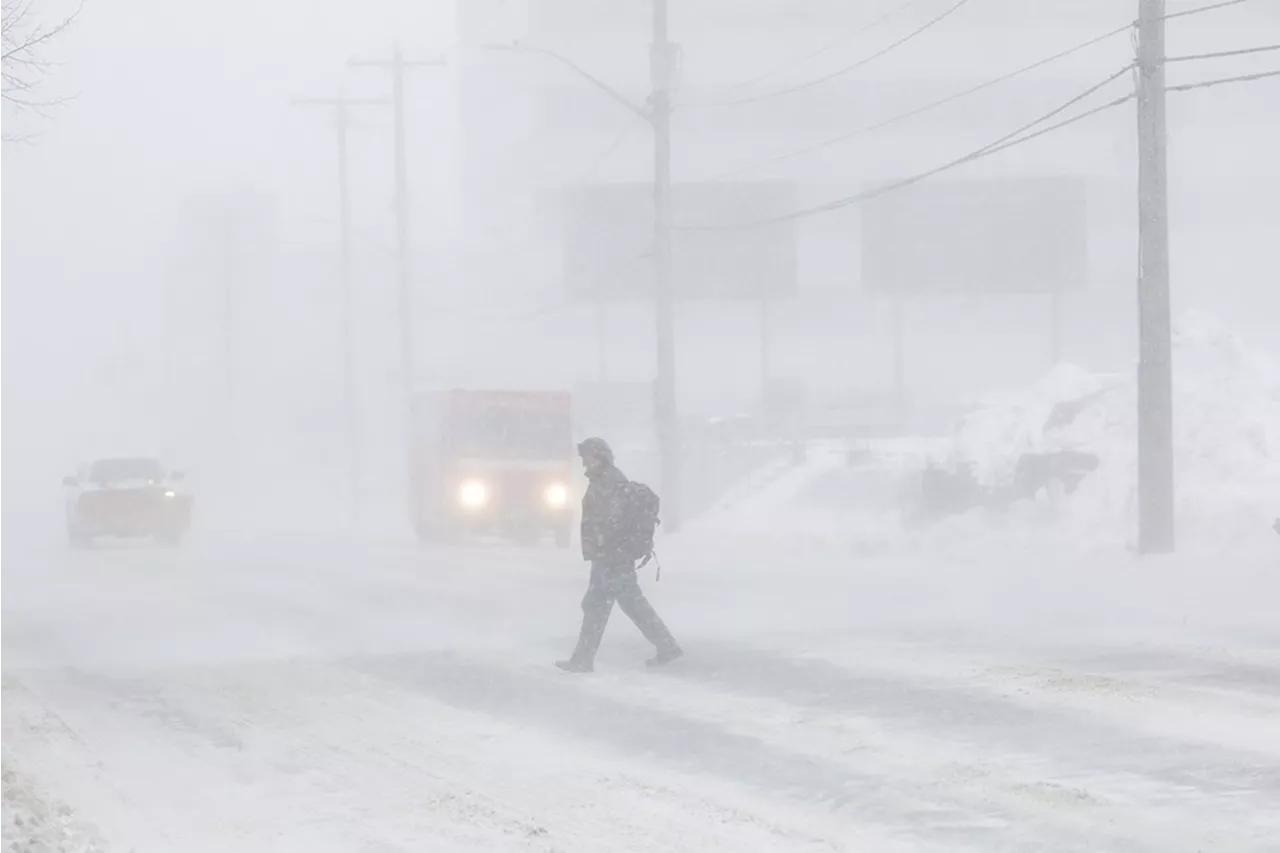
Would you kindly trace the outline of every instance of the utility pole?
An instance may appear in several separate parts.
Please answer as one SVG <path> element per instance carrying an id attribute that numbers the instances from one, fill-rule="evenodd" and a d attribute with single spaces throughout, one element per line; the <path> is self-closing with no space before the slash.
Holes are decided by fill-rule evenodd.
<path id="1" fill-rule="evenodd" d="M 361 511 L 361 477 L 362 465 L 360 444 L 355 355 L 354 299 L 351 258 L 350 186 L 348 151 L 349 109 L 356 106 L 384 106 L 389 102 L 380 99 L 331 98 L 293 98 L 293 104 L 297 106 L 325 107 L 333 111 L 337 139 L 340 260 L 340 283 L 341 295 L 345 439 L 348 456 L 348 483 L 351 519 L 357 522 Z"/>
<path id="2" fill-rule="evenodd" d="M 405 97 L 405 80 L 407 69 L 446 66 L 445 60 L 405 60 L 400 46 L 395 44 L 390 60 L 349 60 L 348 65 L 352 67 L 369 67 L 390 70 L 392 79 L 392 105 L 394 117 L 394 142 L 396 241 L 397 260 L 399 357 L 404 407 L 406 418 L 411 399 L 415 376 L 414 309 L 412 277 L 412 255 L 410 243 L 410 216 Z"/>
<path id="3" fill-rule="evenodd" d="M 680 442 L 675 373 L 672 249 L 671 178 L 671 88 L 676 47 L 668 39 L 668 0 L 653 0 L 651 59 L 651 119 L 654 135 L 654 198 L 655 288 L 654 302 L 656 341 L 656 429 L 660 455 L 661 481 L 665 505 L 664 520 L 669 531 L 678 532 L 681 523 Z"/>
<path id="4" fill-rule="evenodd" d="M 512 50 L 541 54 L 565 66 L 651 125 L 654 133 L 654 173 L 653 180 L 655 277 L 653 293 L 656 337 L 656 375 L 654 385 L 654 416 L 659 453 L 661 486 L 664 493 L 664 526 L 670 533 L 678 530 L 682 520 L 680 472 L 681 468 L 679 421 L 677 405 L 674 342 L 674 287 L 672 265 L 671 132 L 671 91 L 678 48 L 668 38 L 668 0 L 652 0 L 652 40 L 650 52 L 651 92 L 648 108 L 639 106 L 568 58 L 547 49 L 523 46 L 491 45 L 492 50 Z"/>
<path id="5" fill-rule="evenodd" d="M 1138 454 L 1139 551 L 1144 554 L 1170 553 L 1175 547 L 1175 493 L 1172 427 L 1172 365 L 1168 222 L 1166 97 L 1165 84 L 1165 0 L 1139 0 L 1137 35 L 1139 176 L 1139 230 L 1140 264 L 1139 283 Z"/>

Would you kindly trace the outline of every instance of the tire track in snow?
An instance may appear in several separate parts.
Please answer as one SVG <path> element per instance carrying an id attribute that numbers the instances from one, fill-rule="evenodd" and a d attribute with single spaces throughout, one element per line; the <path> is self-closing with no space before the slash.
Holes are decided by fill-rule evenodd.
<path id="1" fill-rule="evenodd" d="M 1126 851 L 1170 851 L 1167 837 L 1154 842 L 1126 832 L 1117 834 L 1061 821 L 1027 828 L 1027 815 L 992 797 L 959 798 L 944 785 L 921 785 L 882 766 L 843 761 L 831 754 L 805 754 L 705 719 L 706 714 L 681 714 L 575 687 L 575 683 L 558 673 L 548 678 L 541 670 L 526 672 L 461 655 L 430 653 L 351 659 L 352 666 L 460 708 L 599 745 L 623 755 L 657 759 L 680 771 L 740 781 L 764 793 L 814 805 L 849 822 L 887 833 L 909 827 L 912 840 L 946 849 L 1010 850 L 1035 849 L 1049 831 L 1056 851 L 1097 851 L 1100 837 L 1117 837 Z"/>
<path id="2" fill-rule="evenodd" d="M 910 679 L 856 670 L 823 659 L 786 657 L 776 653 L 727 644 L 707 645 L 698 656 L 668 670 L 671 677 L 744 694 L 780 699 L 804 707 L 857 714 L 925 732 L 935 732 L 1003 754 L 1044 755 L 1079 770 L 1143 776 L 1200 794 L 1255 802 L 1261 814 L 1280 799 L 1280 765 L 1261 756 L 1199 744 L 1152 737 L 1085 715 L 1053 707 L 1029 708 L 970 686 L 936 680 Z"/>
<path id="3" fill-rule="evenodd" d="M 327 844 L 307 849 L 361 849 L 358 845 L 377 844 L 381 850 L 416 850 L 426 839 L 468 850 L 597 851 L 601 849 L 712 850 L 773 849 L 811 853 L 841 849 L 840 836 L 866 839 L 875 850 L 907 849 L 882 836 L 868 839 L 846 827 L 826 840 L 805 829 L 813 817 L 785 817 L 786 810 L 730 790 L 713 780 L 652 772 L 644 762 L 618 763 L 533 732 L 461 712 L 354 672 L 311 661 L 256 666 L 171 668 L 129 678 L 103 675 L 55 683 L 64 703 L 74 708 L 91 741 L 110 735 L 106 769 L 148 795 L 148 808 L 175 815 L 208 835 L 210 849 L 276 849 L 266 838 L 320 835 Z M 159 764 L 203 792 L 198 802 L 164 790 L 165 775 L 151 773 Z M 161 849 L 192 849 L 179 829 Z M 207 734 L 230 725 L 240 730 L 234 743 Z"/>

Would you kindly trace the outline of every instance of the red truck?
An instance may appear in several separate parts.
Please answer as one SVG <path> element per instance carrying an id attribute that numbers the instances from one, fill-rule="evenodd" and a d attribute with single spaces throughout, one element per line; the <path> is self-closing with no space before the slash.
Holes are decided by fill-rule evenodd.
<path id="1" fill-rule="evenodd" d="M 509 391 L 449 389 L 419 393 L 413 401 L 410 429 L 410 505 L 416 533 L 423 542 L 455 542 L 466 536 L 489 535 L 530 545 L 549 533 L 557 546 L 568 548 L 574 527 L 573 479 L 575 458 L 571 395 L 568 391 Z"/>

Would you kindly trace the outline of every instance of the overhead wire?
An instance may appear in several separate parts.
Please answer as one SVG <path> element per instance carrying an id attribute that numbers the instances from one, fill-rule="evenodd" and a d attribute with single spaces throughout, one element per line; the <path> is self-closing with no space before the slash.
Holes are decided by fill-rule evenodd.
<path id="1" fill-rule="evenodd" d="M 789 59 L 753 77 L 721 87 L 728 91 L 745 88 L 759 83 L 826 53 L 845 43 L 878 27 L 923 1 L 924 0 L 907 0 L 907 1 L 852 32 L 842 34 L 838 37 L 828 41 L 818 48 L 800 56 Z"/>
<path id="2" fill-rule="evenodd" d="M 1196 15 L 1242 4 L 1249 0 L 1223 0 L 1223 2 L 1216 3 L 1181 11 L 1165 14 L 1159 19 L 1166 21 L 1184 17 Z"/>
<path id="3" fill-rule="evenodd" d="M 1280 50 L 1280 44 L 1267 45 L 1248 48 L 1207 53 L 1166 57 L 1165 63 L 1205 60 L 1249 55 Z"/>
<path id="4" fill-rule="evenodd" d="M 737 106 L 770 100 L 806 90 L 853 72 L 885 56 L 940 23 L 967 4 L 970 0 L 956 0 L 948 8 L 911 32 L 878 51 L 850 65 L 846 66 L 814 79 L 782 89 L 741 98 L 714 102 L 682 102 L 679 106 L 705 108 L 715 108 Z"/>
<path id="5" fill-rule="evenodd" d="M 800 157 L 883 129 L 962 99 L 1072 55 L 1132 29 L 1133 24 L 1129 23 L 1047 57 L 969 88 L 879 122 L 859 128 L 805 147 L 721 172 L 704 179 L 710 181 L 719 180 Z"/>
<path id="6" fill-rule="evenodd" d="M 836 210 L 908 187 L 928 178 L 1030 141 L 1135 99 L 1133 92 L 1033 132 L 1032 129 L 1073 106 L 1129 72 L 1133 66 L 1129 64 L 1088 89 L 1055 108 L 981 148 L 932 169 L 850 196 L 786 213 L 746 222 L 691 225 L 677 225 L 675 230 L 690 231 L 734 230 L 755 228 L 790 221 Z"/>
<path id="7" fill-rule="evenodd" d="M 1256 81 L 1267 78 L 1280 76 L 1280 69 L 1252 74 L 1236 76 L 1166 87 L 1165 92 L 1180 92 L 1235 83 Z"/>

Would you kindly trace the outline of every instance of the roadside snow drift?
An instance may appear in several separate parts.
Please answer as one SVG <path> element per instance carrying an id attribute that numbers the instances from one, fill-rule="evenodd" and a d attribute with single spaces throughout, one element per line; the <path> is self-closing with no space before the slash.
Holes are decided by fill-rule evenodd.
<path id="1" fill-rule="evenodd" d="M 96 831 L 80 822 L 69 808 L 60 804 L 51 804 L 38 795 L 29 779 L 7 767 L 3 771 L 3 838 L 5 853 L 105 853 L 106 847 Z"/>
<path id="2" fill-rule="evenodd" d="M 1174 329 L 1174 442 L 1179 533 L 1183 542 L 1223 544 L 1275 535 L 1268 529 L 1280 501 L 1280 363 L 1253 350 L 1213 320 L 1195 313 L 1184 318 Z M 1040 521 L 1080 544 L 1109 547 L 1130 541 L 1136 526 L 1138 398 L 1136 376 L 1092 374 L 1064 364 L 1020 395 L 996 400 L 964 421 L 955 438 L 951 462 L 967 462 L 979 483 L 990 486 L 1009 481 L 1021 453 L 1068 450 L 1085 451 L 1098 455 L 1099 465 L 1070 496 L 1038 496 L 1052 507 L 1014 509 L 1010 520 Z"/>
<path id="3" fill-rule="evenodd" d="M 833 546 L 846 551 L 951 550 L 1034 543 L 1085 550 L 1117 550 L 1131 545 L 1136 533 L 1138 407 L 1136 373 L 1095 373 L 1063 363 L 1026 389 L 994 395 L 962 420 L 948 441 L 901 440 L 892 452 L 874 452 L 859 465 L 849 465 L 843 447 L 813 447 L 806 462 L 753 484 L 752 492 L 720 505 L 700 527 L 746 540 L 791 540 L 809 547 Z M 1253 350 L 1211 318 L 1192 313 L 1176 325 L 1174 333 L 1174 433 L 1179 543 L 1193 547 L 1273 546 L 1272 520 L 1280 513 L 1280 363 Z M 1004 509 L 979 508 L 920 530 L 902 522 L 927 456 L 953 470 L 967 468 L 980 486 L 996 491 L 1010 484 L 1022 454 L 1077 450 L 1098 456 L 1099 464 L 1070 495 L 1052 488 Z"/>

